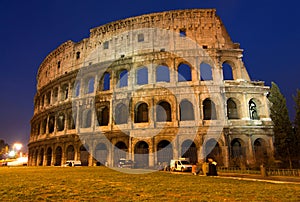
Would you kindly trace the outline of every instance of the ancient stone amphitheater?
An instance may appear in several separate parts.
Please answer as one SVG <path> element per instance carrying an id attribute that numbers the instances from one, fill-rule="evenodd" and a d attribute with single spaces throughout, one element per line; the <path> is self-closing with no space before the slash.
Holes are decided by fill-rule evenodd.
<path id="1" fill-rule="evenodd" d="M 154 167 L 159 163 L 182 157 L 189 158 L 192 163 L 202 162 L 212 156 L 222 166 L 252 166 L 263 162 L 273 155 L 273 135 L 267 96 L 269 89 L 260 81 L 251 81 L 243 62 L 243 51 L 238 43 L 232 41 L 215 9 L 189 9 L 148 14 L 117 21 L 91 29 L 89 37 L 79 42 L 67 41 L 46 56 L 37 73 L 37 92 L 34 99 L 34 113 L 31 123 L 31 132 L 29 145 L 29 165 L 49 166 L 62 164 L 68 160 L 81 160 L 83 166 L 105 165 L 113 168 L 121 157 L 135 161 L 137 167 Z"/>

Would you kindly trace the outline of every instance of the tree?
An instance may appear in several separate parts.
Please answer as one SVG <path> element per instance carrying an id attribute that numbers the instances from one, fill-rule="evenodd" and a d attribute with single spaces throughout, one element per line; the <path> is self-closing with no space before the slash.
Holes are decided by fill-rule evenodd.
<path id="1" fill-rule="evenodd" d="M 5 141 L 1 139 L 0 140 L 0 159 L 6 158 L 5 157 L 5 156 L 8 152 L 9 147 L 7 143 L 5 143 Z"/>
<path id="2" fill-rule="evenodd" d="M 298 89 L 297 88 L 297 92 L 296 96 L 293 96 L 295 103 L 295 110 L 296 112 L 294 122 L 294 126 L 295 142 L 295 146 L 293 150 L 293 153 L 295 157 L 299 160 L 300 158 L 299 150 L 300 144 L 300 90 Z"/>
<path id="3" fill-rule="evenodd" d="M 271 114 L 271 118 L 274 124 L 274 128 L 275 144 L 275 156 L 283 161 L 287 159 L 289 160 L 290 167 L 292 166 L 291 164 L 291 160 L 290 147 L 293 142 L 293 132 L 292 125 L 289 118 L 288 111 L 286 104 L 286 100 L 284 96 L 282 95 L 278 86 L 273 82 L 272 83 L 270 94 L 268 98 L 271 103 L 271 109 L 270 107 Z"/>

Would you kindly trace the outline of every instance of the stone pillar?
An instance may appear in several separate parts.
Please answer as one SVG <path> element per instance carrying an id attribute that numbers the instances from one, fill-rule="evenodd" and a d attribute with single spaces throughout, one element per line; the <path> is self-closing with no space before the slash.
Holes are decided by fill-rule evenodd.
<path id="1" fill-rule="evenodd" d="M 154 138 L 151 138 L 151 141 L 149 147 L 149 167 L 154 167 L 155 163 L 154 165 L 154 150 L 155 152 L 154 147 L 154 143 L 153 145 Z"/>
<path id="2" fill-rule="evenodd" d="M 247 148 L 246 160 L 247 158 L 249 162 L 247 163 L 254 163 L 255 159 L 254 154 L 252 142 L 252 135 L 249 135 L 248 138 L 248 150 Z"/>

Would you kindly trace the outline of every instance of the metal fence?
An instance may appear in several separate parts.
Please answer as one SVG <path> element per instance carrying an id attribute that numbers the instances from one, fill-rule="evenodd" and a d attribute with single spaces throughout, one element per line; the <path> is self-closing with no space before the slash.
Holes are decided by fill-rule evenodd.
<path id="1" fill-rule="evenodd" d="M 266 168 L 267 175 L 270 176 L 291 176 L 300 177 L 300 169 L 282 169 Z M 218 172 L 229 173 L 249 174 L 261 174 L 261 172 L 262 171 L 253 169 L 247 168 L 229 167 L 218 167 Z"/>

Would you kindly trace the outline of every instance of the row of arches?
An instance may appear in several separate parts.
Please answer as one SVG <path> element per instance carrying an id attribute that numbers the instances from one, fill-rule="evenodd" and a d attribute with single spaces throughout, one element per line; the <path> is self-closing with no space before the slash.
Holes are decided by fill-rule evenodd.
<path id="1" fill-rule="evenodd" d="M 88 145 L 81 145 L 78 151 L 76 150 L 74 145 L 68 145 L 64 150 L 62 146 L 58 146 L 54 148 L 50 146 L 46 148 L 36 149 L 31 149 L 31 157 L 30 155 L 32 165 L 47 166 L 55 165 L 56 166 L 61 166 L 66 160 L 80 160 L 83 166 L 94 165 L 102 165 L 117 166 L 118 160 L 121 158 L 128 158 L 129 154 L 128 143 L 119 140 L 113 147 L 112 152 L 106 143 L 98 143 L 93 151 L 91 151 Z M 188 158 L 193 163 L 197 163 L 199 160 L 199 152 L 201 152 L 199 148 L 193 140 L 188 139 L 182 142 L 179 148 L 175 148 L 173 143 L 168 140 L 163 139 L 156 144 L 154 151 L 151 149 L 152 145 L 149 145 L 148 142 L 142 140 L 135 143 L 132 150 L 133 151 L 132 158 L 136 163 L 137 168 L 148 168 L 152 159 L 150 159 L 149 155 L 154 152 L 155 163 L 170 162 L 170 159 L 177 158 L 176 153 L 179 157 Z M 212 138 L 207 140 L 203 146 L 202 155 L 200 155 L 206 159 L 211 158 L 215 159 L 220 166 L 224 164 L 226 156 L 222 143 Z M 246 159 L 249 151 L 245 143 L 240 138 L 236 138 L 231 141 L 229 148 L 229 157 L 232 161 L 232 165 Z M 264 139 L 258 138 L 253 142 L 254 155 L 256 162 L 262 163 L 268 158 L 267 143 Z"/>
<path id="2" fill-rule="evenodd" d="M 39 124 L 38 122 L 36 128 L 37 135 L 42 134 L 63 131 L 67 128 L 71 130 L 76 128 L 77 112 L 68 111 L 68 119 L 66 119 L 66 114 L 61 112 L 57 115 L 50 113 L 49 117 L 45 117 Z M 155 122 L 170 122 L 175 121 L 176 117 L 172 113 L 178 110 L 168 102 L 163 99 L 156 104 L 155 112 L 156 110 Z M 96 126 L 107 126 L 110 122 L 110 116 L 112 116 L 110 109 L 110 102 L 104 102 L 96 106 Z M 113 112 L 113 124 L 126 124 L 131 119 L 129 106 L 123 103 L 118 103 Z M 190 121 L 195 120 L 195 112 L 194 105 L 189 100 L 185 99 L 179 103 L 179 121 Z M 149 106 L 146 102 L 138 102 L 134 107 L 134 117 L 133 119 L 134 123 L 142 123 L 149 122 L 150 117 Z M 202 108 L 203 120 L 218 120 L 218 116 L 216 104 L 209 98 L 206 98 L 202 103 Z M 227 100 L 227 119 L 239 119 L 239 110 L 237 104 L 232 97 Z M 92 127 L 92 121 L 93 117 L 91 108 L 81 112 L 80 122 L 77 127 L 84 128 Z M 250 119 L 259 119 L 258 112 L 255 101 L 251 98 L 248 103 Z"/>
<path id="3" fill-rule="evenodd" d="M 177 68 L 177 82 L 181 82 L 192 81 L 192 68 L 189 64 L 185 63 L 181 63 Z M 158 65 L 155 69 L 155 81 L 158 82 L 167 82 L 167 83 L 171 81 L 170 76 L 170 68 L 165 64 L 161 64 L 163 65 Z M 136 68 L 135 75 L 135 85 L 144 85 L 149 83 L 149 72 L 148 67 L 144 66 Z M 199 69 L 201 75 L 199 79 L 202 81 L 206 81 L 213 80 L 213 68 L 207 63 L 202 62 Z M 128 86 L 128 76 L 129 74 L 127 69 L 122 69 L 117 72 L 117 83 L 116 87 L 120 88 Z M 105 91 L 110 90 L 111 82 L 110 83 L 111 77 L 111 72 L 105 72 L 102 76 L 98 87 L 100 91 Z M 87 77 L 84 81 L 83 89 L 84 88 L 82 93 L 86 94 L 93 93 L 95 89 L 94 87 L 95 81 L 95 77 Z M 225 62 L 222 67 L 223 73 L 223 80 L 233 80 L 232 68 L 229 64 Z M 80 80 L 75 85 L 75 97 L 78 97 L 80 94 Z"/>

